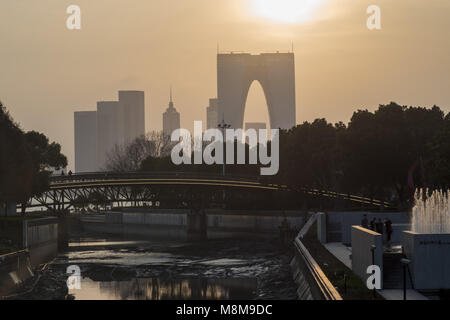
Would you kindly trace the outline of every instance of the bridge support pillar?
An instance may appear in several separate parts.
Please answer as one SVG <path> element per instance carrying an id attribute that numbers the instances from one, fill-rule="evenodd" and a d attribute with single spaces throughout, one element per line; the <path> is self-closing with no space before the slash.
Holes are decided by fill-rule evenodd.
<path id="1" fill-rule="evenodd" d="M 194 241 L 203 240 L 207 239 L 207 218 L 206 214 L 204 210 L 196 210 L 192 209 L 190 213 L 187 216 L 187 241 Z"/>

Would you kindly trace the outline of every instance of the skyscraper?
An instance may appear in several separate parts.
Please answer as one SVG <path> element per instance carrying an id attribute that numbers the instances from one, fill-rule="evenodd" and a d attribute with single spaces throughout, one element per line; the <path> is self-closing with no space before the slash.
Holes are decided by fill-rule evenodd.
<path id="1" fill-rule="evenodd" d="M 145 100 L 143 91 L 119 91 L 119 101 L 101 101 L 97 102 L 97 111 L 83 112 L 75 112 L 75 167 L 76 172 L 105 170 L 107 165 L 108 155 L 112 152 L 115 145 L 123 145 L 131 142 L 137 137 L 145 134 Z"/>
<path id="2" fill-rule="evenodd" d="M 119 110 L 119 117 L 123 119 L 123 137 L 121 137 L 122 143 L 128 143 L 134 140 L 135 138 L 145 134 L 145 96 L 143 91 L 119 91 L 119 102 L 121 110 Z"/>
<path id="3" fill-rule="evenodd" d="M 219 115 L 220 119 L 231 125 L 232 128 L 242 128 L 244 123 L 244 113 L 249 89 L 253 81 L 258 81 L 261 85 L 264 91 L 269 111 L 270 127 L 276 129 L 291 129 L 296 123 L 295 75 L 294 53 L 276 53 L 264 53 L 259 55 L 243 54 L 217 54 L 217 60 Z"/>
<path id="4" fill-rule="evenodd" d="M 213 128 L 217 128 L 217 126 L 219 123 L 219 113 L 218 115 L 219 110 L 218 99 L 216 98 L 212 98 L 214 99 L 209 99 L 209 105 L 207 108 L 207 129 Z"/>
<path id="5" fill-rule="evenodd" d="M 97 153 L 98 167 L 100 170 L 104 170 L 106 166 L 108 157 L 108 153 L 110 153 L 115 145 L 120 143 L 121 137 L 121 133 L 119 129 L 119 124 L 121 109 L 119 102 L 115 101 L 99 101 L 97 104 Z"/>
<path id="6" fill-rule="evenodd" d="M 163 114 L 163 131 L 164 135 L 169 136 L 171 136 L 172 132 L 175 130 L 180 128 L 180 113 L 175 110 L 172 98 L 172 90 L 170 90 L 170 100 L 169 105 L 165 112 Z"/>
<path id="7" fill-rule="evenodd" d="M 74 112 L 74 129 L 75 151 L 75 172 L 94 172 L 98 170 L 97 161 L 97 112 L 95 111 Z"/>

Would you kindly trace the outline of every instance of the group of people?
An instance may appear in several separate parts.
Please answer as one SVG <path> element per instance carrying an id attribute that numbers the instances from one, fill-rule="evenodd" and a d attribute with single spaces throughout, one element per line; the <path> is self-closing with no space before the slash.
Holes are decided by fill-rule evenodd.
<path id="1" fill-rule="evenodd" d="M 392 221 L 388 218 L 387 217 L 384 221 L 384 229 L 383 227 L 383 223 L 381 219 L 382 218 L 379 218 L 373 217 L 371 221 L 369 222 L 367 215 L 368 214 L 364 214 L 363 217 L 361 224 L 363 228 L 369 229 L 381 234 L 383 237 L 384 231 L 385 229 L 387 237 L 387 242 L 390 243 L 393 230 L 392 225 Z"/>

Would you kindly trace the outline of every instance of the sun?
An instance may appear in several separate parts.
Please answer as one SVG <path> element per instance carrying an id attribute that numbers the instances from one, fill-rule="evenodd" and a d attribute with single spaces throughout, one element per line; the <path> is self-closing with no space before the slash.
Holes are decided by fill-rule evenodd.
<path id="1" fill-rule="evenodd" d="M 314 12 L 325 0 L 252 0 L 252 6 L 255 13 L 260 16 L 271 20 L 283 23 L 294 23 L 309 20 L 312 16 Z"/>

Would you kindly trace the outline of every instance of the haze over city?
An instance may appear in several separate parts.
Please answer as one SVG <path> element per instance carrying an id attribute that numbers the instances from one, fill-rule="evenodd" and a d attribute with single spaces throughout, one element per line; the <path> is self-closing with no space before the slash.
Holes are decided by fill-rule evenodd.
<path id="1" fill-rule="evenodd" d="M 257 5 L 251 0 L 159 0 L 150 2 L 117 0 L 77 1 L 25 1 L 3 0 L 0 5 L 0 71 L 0 97 L 14 118 L 26 130 L 39 130 L 60 143 L 69 160 L 69 168 L 73 168 L 73 111 L 92 110 L 98 100 L 116 100 L 118 90 L 144 90 L 146 97 L 146 130 L 162 130 L 162 114 L 169 102 L 169 87 L 173 87 L 174 103 L 181 116 L 181 127 L 192 129 L 194 119 L 205 121 L 208 99 L 217 95 L 217 45 L 220 51 L 241 51 L 256 53 L 290 50 L 293 42 L 295 55 L 297 123 L 323 117 L 332 122 L 348 122 L 354 110 L 360 108 L 376 109 L 379 104 L 395 101 L 401 105 L 426 106 L 438 105 L 446 112 L 450 111 L 450 93 L 447 86 L 450 80 L 450 48 L 448 38 L 450 23 L 445 9 L 450 9 L 450 3 L 445 0 L 421 1 L 417 0 L 377 1 L 382 11 L 382 30 L 371 31 L 366 28 L 366 9 L 373 1 L 359 0 L 323 0 L 302 15 L 286 15 L 282 6 L 275 11 Z M 247 103 L 245 122 L 268 121 L 268 113 L 261 87 L 255 82 L 252 86 Z M 69 31 L 65 25 L 66 9 L 69 4 L 78 4 L 82 11 L 82 30 Z"/>
<path id="2" fill-rule="evenodd" d="M 364 318 L 384 300 L 432 300 L 435 315 L 439 300 L 447 310 L 450 293 L 450 0 L 0 0 L 0 303 L 10 300 L 100 300 L 148 300 L 144 313 L 161 315 L 165 318 L 270 317 L 287 319 L 305 314 L 330 312 L 330 320 L 343 310 L 333 310 L 334 302 L 321 309 L 319 301 L 368 301 L 367 312 L 346 314 Z M 413 313 L 420 303 L 401 308 L 404 318 Z M 387 316 L 384 306 L 378 317 Z M 104 317 L 105 308 L 95 308 Z M 116 314 L 113 304 L 106 309 Z"/>

